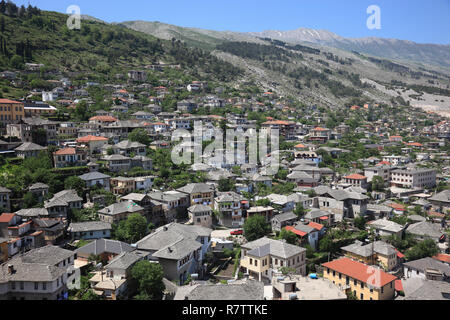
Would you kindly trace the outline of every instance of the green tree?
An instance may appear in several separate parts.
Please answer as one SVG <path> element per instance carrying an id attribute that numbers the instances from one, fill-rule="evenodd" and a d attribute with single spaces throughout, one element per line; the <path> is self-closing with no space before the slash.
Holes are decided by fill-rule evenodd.
<path id="1" fill-rule="evenodd" d="M 379 176 L 374 176 L 371 183 L 372 185 L 372 189 L 373 191 L 377 191 L 381 192 L 384 191 L 385 182 L 383 178 Z"/>
<path id="2" fill-rule="evenodd" d="M 219 181 L 218 186 L 218 190 L 221 192 L 227 192 L 232 191 L 233 187 L 233 183 L 230 179 L 222 178 Z"/>
<path id="3" fill-rule="evenodd" d="M 128 135 L 128 139 L 131 141 L 136 142 L 143 144 L 147 146 L 150 144 L 150 138 L 147 133 L 144 129 L 139 128 L 134 130 Z"/>
<path id="4" fill-rule="evenodd" d="M 130 243 L 134 243 L 138 241 L 147 235 L 148 230 L 148 226 L 147 221 L 140 213 L 135 213 L 130 215 L 127 219 L 120 222 L 115 231 L 115 235 L 120 241 L 124 241 Z"/>
<path id="5" fill-rule="evenodd" d="M 292 244 L 294 245 L 298 243 L 298 240 L 297 235 L 290 231 L 286 230 L 284 227 L 280 233 L 279 238 L 281 240 L 285 240 L 287 243 Z"/>
<path id="6" fill-rule="evenodd" d="M 305 212 L 306 212 L 302 204 L 300 203 L 299 202 L 296 206 L 296 207 L 293 212 L 299 217 L 300 217 L 300 218 L 304 216 Z"/>
<path id="7" fill-rule="evenodd" d="M 29 192 L 28 193 L 27 192 L 23 198 L 23 207 L 26 208 L 32 208 L 38 204 L 38 202 L 33 193 Z"/>
<path id="8" fill-rule="evenodd" d="M 430 239 L 426 239 L 422 241 L 421 241 L 412 247 L 407 251 L 405 255 L 407 260 L 410 261 L 424 258 L 429 257 L 431 257 L 439 253 L 439 249 L 436 244 L 434 240 Z"/>
<path id="9" fill-rule="evenodd" d="M 270 225 L 267 223 L 265 217 L 264 217 L 260 215 L 254 215 L 246 220 L 243 227 L 244 231 L 244 235 L 248 241 L 253 241 L 261 238 L 265 236 L 269 233 L 270 233 L 271 229 Z"/>
<path id="10" fill-rule="evenodd" d="M 357 228 L 361 230 L 365 230 L 366 222 L 365 218 L 360 216 L 359 216 L 354 219 L 354 224 Z"/>
<path id="11" fill-rule="evenodd" d="M 76 176 L 72 176 L 67 178 L 66 178 L 64 182 L 64 186 L 66 190 L 76 190 L 79 196 L 80 195 L 81 196 L 85 187 L 85 182 L 80 178 Z"/>
<path id="12" fill-rule="evenodd" d="M 135 297 L 135 299 L 142 300 L 161 300 L 163 296 L 163 292 L 165 288 L 163 281 L 164 273 L 161 265 L 157 263 L 152 263 L 148 261 L 145 260 L 137 262 L 131 270 L 131 276 L 133 280 L 137 282 L 138 286 L 138 293 Z"/>

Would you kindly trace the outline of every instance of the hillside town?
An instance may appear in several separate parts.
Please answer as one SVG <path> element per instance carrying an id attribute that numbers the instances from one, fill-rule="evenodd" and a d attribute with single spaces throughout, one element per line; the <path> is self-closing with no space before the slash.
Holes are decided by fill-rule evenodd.
<path id="1" fill-rule="evenodd" d="M 1 71 L 0 128 L 0 300 L 448 300 L 450 296 L 450 120 L 440 115 L 407 105 L 357 99 L 351 103 L 328 107 L 304 104 L 291 97 L 251 83 L 229 83 L 189 74 L 181 62 L 156 61 L 152 64 L 134 66 L 100 80 L 93 80 L 91 74 L 33 63 Z M 231 145 L 240 145 L 246 154 L 240 163 L 236 147 L 233 163 L 222 153 L 230 145 L 219 140 L 217 133 L 225 130 L 247 134 L 260 131 L 279 134 L 279 149 L 272 148 L 255 163 L 249 160 L 250 142 L 232 140 Z M 172 159 L 182 152 L 189 160 L 176 164 Z M 189 140 L 180 139 L 179 132 L 189 133 Z M 207 150 L 214 143 L 221 145 L 208 154 Z M 11 97 L 18 90 L 26 94 L 22 97 Z M 269 170 L 276 158 L 278 171 Z M 199 136 L 196 128 L 197 124 L 203 125 Z"/>

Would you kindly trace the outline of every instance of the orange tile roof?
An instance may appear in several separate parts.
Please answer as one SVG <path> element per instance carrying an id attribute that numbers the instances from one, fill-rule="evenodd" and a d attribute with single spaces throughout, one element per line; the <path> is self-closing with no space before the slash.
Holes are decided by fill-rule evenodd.
<path id="1" fill-rule="evenodd" d="M 106 141 L 110 140 L 108 138 L 96 136 L 89 135 L 78 139 L 77 138 L 77 142 L 82 143 L 88 143 L 94 141 Z"/>
<path id="2" fill-rule="evenodd" d="M 118 119 L 111 116 L 95 116 L 91 118 L 90 117 L 89 121 L 93 121 L 110 122 L 116 122 Z"/>
<path id="3" fill-rule="evenodd" d="M 20 102 L 7 99 L 0 99 L 0 104 L 23 104 Z"/>
<path id="4" fill-rule="evenodd" d="M 420 143 L 414 142 L 410 143 L 407 143 L 408 146 L 411 146 L 422 147 L 424 146 Z"/>
<path id="5" fill-rule="evenodd" d="M 363 282 L 370 285 L 380 288 L 393 281 L 398 278 L 385 272 L 379 269 L 372 267 L 373 271 L 368 268 L 372 268 L 367 265 L 357 261 L 352 260 L 346 257 L 344 257 L 337 260 L 322 264 L 325 267 L 343 274 L 348 276 L 352 278 Z M 379 272 L 379 276 L 375 276 L 374 272 L 375 270 Z"/>
<path id="6" fill-rule="evenodd" d="M 63 148 L 65 149 L 61 149 L 55 152 L 54 151 L 54 155 L 72 155 L 76 154 L 76 149 L 74 148 Z"/>
<path id="7" fill-rule="evenodd" d="M 307 225 L 319 231 L 321 231 L 324 227 L 324 225 L 318 223 L 312 222 L 311 222 Z"/>
<path id="8" fill-rule="evenodd" d="M 444 216 L 446 215 L 438 212 L 433 211 L 429 211 L 428 214 L 428 216 L 433 217 L 442 218 L 446 217 Z"/>
<path id="9" fill-rule="evenodd" d="M 450 254 L 444 254 L 440 253 L 433 257 L 433 258 L 442 262 L 450 263 Z"/>
<path id="10" fill-rule="evenodd" d="M 400 260 L 401 259 L 405 258 L 405 255 L 401 253 L 401 252 L 396 249 L 395 248 L 397 255 L 397 256 Z"/>
<path id="11" fill-rule="evenodd" d="M 396 210 L 403 211 L 405 211 L 405 206 L 400 204 L 395 203 L 391 203 L 387 205 L 387 206 L 392 208 Z"/>
<path id="12" fill-rule="evenodd" d="M 389 165 L 390 165 L 390 162 L 386 161 L 383 161 L 377 164 L 376 165 L 376 166 Z"/>
<path id="13" fill-rule="evenodd" d="M 288 231 L 290 231 L 297 235 L 301 237 L 303 237 L 308 234 L 307 233 L 296 229 L 292 226 L 288 226 L 284 228 Z"/>
<path id="14" fill-rule="evenodd" d="M 395 290 L 398 291 L 403 291 L 403 288 L 402 281 L 400 278 L 399 280 L 395 280 Z"/>
<path id="15" fill-rule="evenodd" d="M 359 174 L 351 174 L 353 175 L 346 176 L 343 178 L 347 179 L 362 180 L 366 179 L 368 178 L 364 176 Z"/>
<path id="16" fill-rule="evenodd" d="M 299 144 L 294 147 L 296 148 L 306 148 L 306 146 L 302 144 Z"/>
<path id="17" fill-rule="evenodd" d="M 0 215 L 0 223 L 9 223 L 11 220 L 15 215 L 16 214 L 10 213 L 2 213 L 4 214 Z"/>
<path id="18" fill-rule="evenodd" d="M 313 129 L 313 131 L 327 131 L 330 130 L 325 128 L 319 127 L 315 127 L 317 128 Z"/>
<path id="19" fill-rule="evenodd" d="M 262 124 L 267 125 L 290 125 L 294 123 L 280 120 L 272 120 L 274 121 L 269 121 Z"/>

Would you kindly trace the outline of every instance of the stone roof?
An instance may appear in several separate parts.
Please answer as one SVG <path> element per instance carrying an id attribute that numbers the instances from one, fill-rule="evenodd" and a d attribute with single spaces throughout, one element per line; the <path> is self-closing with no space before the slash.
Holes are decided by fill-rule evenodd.
<path id="1" fill-rule="evenodd" d="M 212 211 L 211 207 L 205 205 L 201 205 L 201 204 L 199 205 L 195 205 L 188 208 L 188 211 L 192 213 L 201 212 L 207 212 Z"/>
<path id="2" fill-rule="evenodd" d="M 279 240 L 275 240 L 266 237 L 250 242 L 241 246 L 241 247 L 249 250 L 253 250 L 261 247 L 269 245 L 270 246 L 269 251 L 270 255 L 276 256 L 284 259 L 289 258 L 298 254 L 302 252 L 306 251 L 306 249 L 301 247 L 289 244 Z M 262 249 L 265 250 L 267 249 Z"/>
<path id="3" fill-rule="evenodd" d="M 126 270 L 132 266 L 137 262 L 143 259 L 147 256 L 150 255 L 148 254 L 150 253 L 142 251 L 137 250 L 129 252 L 124 252 L 120 254 L 111 260 L 105 267 L 107 269 L 119 269 Z"/>
<path id="4" fill-rule="evenodd" d="M 34 143 L 29 142 L 25 142 L 27 143 L 24 143 L 20 146 L 15 149 L 15 151 L 41 151 L 46 150 L 46 148 L 41 146 Z"/>
<path id="5" fill-rule="evenodd" d="M 412 234 L 422 236 L 428 236 L 432 238 L 438 238 L 444 234 L 439 225 L 425 221 L 421 222 L 409 225 L 406 231 Z"/>
<path id="6" fill-rule="evenodd" d="M 203 183 L 192 183 L 180 188 L 178 188 L 177 191 L 178 191 L 189 194 L 201 193 L 205 193 L 214 192 L 214 187 L 211 185 Z"/>
<path id="7" fill-rule="evenodd" d="M 27 282 L 49 282 L 54 281 L 62 276 L 66 273 L 66 269 L 58 267 L 52 265 L 37 263 L 29 263 L 23 262 L 21 258 L 15 258 L 2 265 L 0 265 L 0 283 L 13 281 L 16 282 L 20 281 Z M 13 274 L 9 274 L 8 269 L 9 264 L 13 266 L 14 270 Z"/>
<path id="8" fill-rule="evenodd" d="M 83 175 L 79 176 L 79 178 L 85 181 L 97 180 L 101 179 L 105 179 L 110 178 L 110 176 L 97 172 L 90 172 Z"/>
<path id="9" fill-rule="evenodd" d="M 219 285 L 197 285 L 192 291 L 182 298 L 188 300 L 223 300 L 229 301 L 238 300 L 260 301 L 264 299 L 264 284 L 261 282 L 249 280 L 242 283 L 233 283 L 225 285 L 221 284 Z"/>
<path id="10" fill-rule="evenodd" d="M 55 266 L 64 260 L 70 257 L 74 256 L 74 252 L 69 250 L 63 249 L 59 247 L 49 245 L 47 246 L 31 250 L 22 256 L 21 259 L 24 263 L 29 263 L 42 264 L 53 265 Z"/>
<path id="11" fill-rule="evenodd" d="M 21 217 L 39 217 L 48 216 L 49 214 L 47 209 L 45 208 L 31 208 L 27 209 L 22 209 L 14 213 L 17 215 Z"/>
<path id="12" fill-rule="evenodd" d="M 177 259 L 181 254 L 185 254 L 181 258 L 193 251 L 201 247 L 201 243 L 196 241 L 198 237 L 210 237 L 212 230 L 208 228 L 197 226 L 184 225 L 175 223 L 172 223 L 159 228 L 149 235 L 137 242 L 137 248 L 142 250 L 151 251 L 155 251 L 154 257 L 170 259 Z"/>
<path id="13" fill-rule="evenodd" d="M 75 232 L 88 232 L 102 230 L 111 230 L 112 228 L 111 224 L 106 222 L 98 221 L 90 221 L 90 222 L 70 223 L 68 231 Z"/>
<path id="14" fill-rule="evenodd" d="M 87 255 L 93 254 L 95 255 L 99 255 L 103 253 L 107 253 L 120 254 L 124 252 L 130 252 L 135 250 L 135 248 L 128 244 L 120 241 L 107 239 L 100 239 L 93 241 L 86 245 L 82 247 L 75 250 L 75 252 Z"/>
<path id="15" fill-rule="evenodd" d="M 430 198 L 429 199 L 429 200 L 434 201 L 450 203 L 450 189 L 448 189 L 436 194 Z"/>
<path id="16" fill-rule="evenodd" d="M 83 200 L 82 198 L 78 196 L 77 192 L 74 190 L 64 190 L 54 195 L 54 197 L 45 203 L 45 208 L 48 208 L 58 206 L 69 206 L 70 203 L 75 202 L 82 202 Z"/>
<path id="17" fill-rule="evenodd" d="M 434 269 L 439 271 L 443 273 L 446 277 L 450 277 L 450 266 L 442 262 L 437 260 L 430 257 L 420 259 L 404 263 L 403 265 L 410 268 L 424 272 L 428 269 Z"/>
<path id="18" fill-rule="evenodd" d="M 141 211 L 145 209 L 143 208 L 134 202 L 129 200 L 130 201 L 118 202 L 120 203 L 115 203 L 105 208 L 98 211 L 99 213 L 109 215 L 111 216 L 127 212 L 128 213 L 140 212 Z"/>
<path id="19" fill-rule="evenodd" d="M 289 220 L 298 219 L 298 216 L 292 212 L 285 212 L 287 213 L 282 213 L 274 216 L 273 219 L 274 220 L 276 220 L 280 222 L 289 221 Z"/>

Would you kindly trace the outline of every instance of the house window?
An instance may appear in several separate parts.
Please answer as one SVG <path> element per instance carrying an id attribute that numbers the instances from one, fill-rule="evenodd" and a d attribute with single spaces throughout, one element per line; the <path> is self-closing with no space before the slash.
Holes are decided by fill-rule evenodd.
<path id="1" fill-rule="evenodd" d="M 24 290 L 24 283 L 22 282 L 20 282 L 20 289 L 23 290 Z"/>
<path id="2" fill-rule="evenodd" d="M 364 298 L 364 296 L 362 292 L 360 295 L 360 300 L 363 300 Z"/>
<path id="3" fill-rule="evenodd" d="M 257 268 L 258 264 L 258 260 L 255 260 L 255 265 Z"/>
<path id="4" fill-rule="evenodd" d="M 35 286 L 34 284 L 35 290 L 38 290 L 38 282 L 35 282 Z"/>

